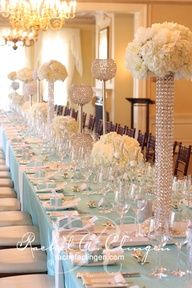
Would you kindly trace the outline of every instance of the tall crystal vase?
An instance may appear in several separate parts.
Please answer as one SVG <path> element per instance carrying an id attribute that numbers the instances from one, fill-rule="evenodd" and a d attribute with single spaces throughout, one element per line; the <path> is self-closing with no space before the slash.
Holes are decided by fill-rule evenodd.
<path id="1" fill-rule="evenodd" d="M 54 82 L 49 81 L 48 84 L 48 114 L 47 118 L 48 124 L 51 124 L 54 117 Z"/>
<path id="2" fill-rule="evenodd" d="M 162 227 L 167 227 L 167 222 L 170 216 L 171 208 L 172 187 L 173 155 L 173 122 L 174 118 L 173 114 L 174 98 L 174 74 L 170 74 L 162 78 L 157 78 L 156 87 L 156 141 L 155 152 L 156 150 L 155 159 L 155 189 L 157 201 L 155 209 L 155 215 L 156 219 L 161 226 Z"/>

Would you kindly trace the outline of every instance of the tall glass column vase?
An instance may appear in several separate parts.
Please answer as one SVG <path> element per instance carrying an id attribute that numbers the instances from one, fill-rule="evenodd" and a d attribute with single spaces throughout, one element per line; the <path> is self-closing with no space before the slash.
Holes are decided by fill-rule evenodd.
<path id="1" fill-rule="evenodd" d="M 47 117 L 48 125 L 51 124 L 54 117 L 54 82 L 52 81 L 48 81 L 48 113 Z"/>
<path id="2" fill-rule="evenodd" d="M 173 126 L 174 118 L 173 114 L 174 96 L 174 74 L 172 73 L 162 78 L 157 77 L 156 88 L 156 143 L 155 152 L 156 150 L 155 159 L 155 191 L 157 199 L 155 210 L 155 217 L 161 227 L 167 227 L 167 222 L 170 218 L 171 206 L 172 188 L 173 154 Z"/>

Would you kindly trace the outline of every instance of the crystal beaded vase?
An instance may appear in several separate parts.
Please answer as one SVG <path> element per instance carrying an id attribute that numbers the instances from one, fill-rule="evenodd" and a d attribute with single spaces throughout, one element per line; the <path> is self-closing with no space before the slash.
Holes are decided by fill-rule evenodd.
<path id="1" fill-rule="evenodd" d="M 167 226 L 167 222 L 170 218 L 171 208 L 172 188 L 173 154 L 173 122 L 174 118 L 173 114 L 174 98 L 174 75 L 172 73 L 162 78 L 157 77 L 156 86 L 156 128 L 155 159 L 155 191 L 157 200 L 155 210 L 155 217 L 158 223 L 162 228 Z"/>
<path id="2" fill-rule="evenodd" d="M 48 113 L 47 118 L 48 124 L 51 124 L 54 117 L 54 82 L 50 81 L 48 83 Z"/>

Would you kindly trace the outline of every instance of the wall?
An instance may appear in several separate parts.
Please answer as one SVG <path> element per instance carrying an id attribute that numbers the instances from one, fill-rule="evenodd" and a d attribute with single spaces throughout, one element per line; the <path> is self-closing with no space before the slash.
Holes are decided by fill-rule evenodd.
<path id="1" fill-rule="evenodd" d="M 114 108 L 115 109 L 114 113 L 115 117 L 114 119 L 115 123 L 119 123 L 122 125 L 126 125 L 130 126 L 130 103 L 124 98 L 129 97 L 133 97 L 133 80 L 130 74 L 125 67 L 125 52 L 128 42 L 130 42 L 133 37 L 133 15 L 129 14 L 115 14 L 115 20 L 114 27 L 115 34 L 114 45 L 115 49 L 114 58 L 117 65 L 117 71 L 115 79 Z"/>
<path id="2" fill-rule="evenodd" d="M 83 63 L 83 74 L 82 79 L 80 76 L 77 71 L 75 71 L 72 83 L 75 84 L 81 84 L 83 83 L 89 85 L 94 86 L 94 80 L 91 73 L 91 67 L 93 59 L 95 59 L 95 25 L 93 24 L 80 24 L 76 25 L 70 25 L 71 28 L 78 28 L 80 29 L 81 39 L 82 55 Z M 96 113 L 95 112 L 95 108 L 94 103 L 89 103 L 84 106 L 84 112 L 88 114 L 87 115 Z M 73 106 L 75 105 L 71 105 L 69 106 Z"/>
<path id="3" fill-rule="evenodd" d="M 175 83 L 175 104 L 174 108 L 175 116 L 175 132 L 174 138 L 177 140 L 182 141 L 187 144 L 192 143 L 192 80 L 176 80 Z M 149 22 L 153 23 L 157 22 L 172 21 L 184 25 L 188 27 L 192 30 L 192 4 L 179 4 L 175 5 L 169 4 L 153 4 L 149 6 Z M 148 94 L 151 98 L 155 100 L 155 83 L 150 80 Z M 152 126 L 151 128 L 154 132 L 154 126 L 155 110 L 153 107 L 151 110 L 151 120 Z"/>

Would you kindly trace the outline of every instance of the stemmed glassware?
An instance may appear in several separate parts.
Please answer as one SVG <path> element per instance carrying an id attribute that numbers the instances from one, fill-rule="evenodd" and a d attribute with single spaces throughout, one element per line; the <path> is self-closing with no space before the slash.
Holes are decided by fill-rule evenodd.
<path id="1" fill-rule="evenodd" d="M 171 230 L 170 228 L 172 241 L 176 246 L 177 248 L 177 253 L 176 270 L 170 273 L 173 275 L 177 277 L 182 277 L 187 273 L 181 269 L 180 264 L 180 258 L 182 246 L 186 244 L 187 242 L 186 234 L 187 230 L 187 222 L 185 216 L 186 215 L 183 215 L 182 211 L 172 212 L 171 223 L 170 222 L 171 228 Z"/>
<path id="2" fill-rule="evenodd" d="M 131 186 L 129 198 L 131 203 L 131 207 L 135 214 L 135 223 L 137 226 L 136 232 L 135 235 L 137 237 L 142 237 L 143 235 L 142 231 L 141 230 L 141 223 L 145 220 L 143 219 L 144 213 L 144 211 L 147 206 L 148 201 L 147 200 L 145 195 L 142 190 L 142 187 L 132 184 Z M 143 213 L 143 217 L 142 215 Z"/>
<path id="3" fill-rule="evenodd" d="M 128 200 L 128 194 L 124 186 L 123 187 L 123 182 L 120 180 L 118 184 L 117 190 L 115 191 L 115 195 L 114 202 L 115 202 L 114 206 L 115 210 L 119 215 L 119 219 L 120 219 L 119 223 L 120 227 L 120 235 L 122 232 L 122 227 L 125 214 L 126 215 L 130 208 L 130 202 Z"/>
<path id="4" fill-rule="evenodd" d="M 167 219 L 167 221 L 163 227 L 162 226 L 158 221 L 158 217 L 151 217 L 149 220 L 149 224 L 147 233 L 146 234 L 147 238 L 148 238 L 150 243 L 153 247 L 154 251 L 156 252 L 157 256 L 156 255 L 157 263 L 156 267 L 153 272 L 152 270 L 151 276 L 155 277 L 160 279 L 165 277 L 168 276 L 166 268 L 162 266 L 161 262 L 162 248 L 166 245 L 170 238 L 169 231 L 169 219 Z"/>

